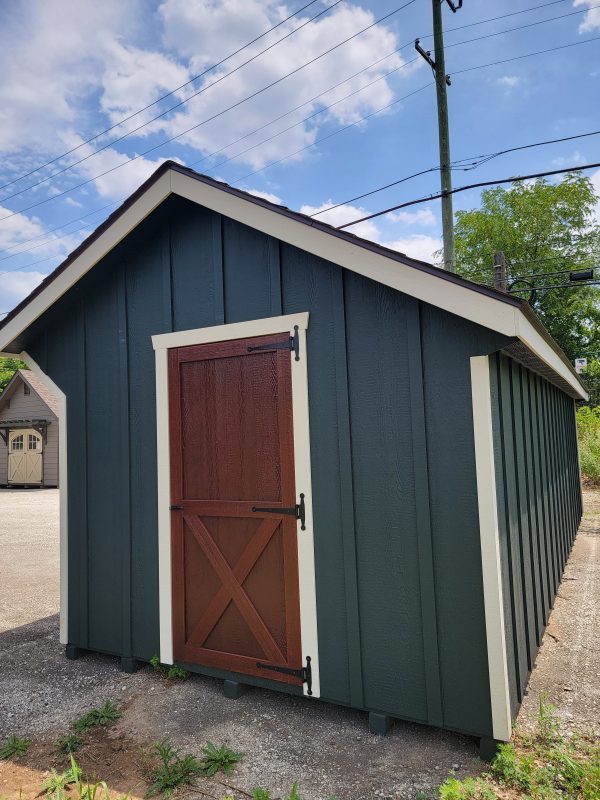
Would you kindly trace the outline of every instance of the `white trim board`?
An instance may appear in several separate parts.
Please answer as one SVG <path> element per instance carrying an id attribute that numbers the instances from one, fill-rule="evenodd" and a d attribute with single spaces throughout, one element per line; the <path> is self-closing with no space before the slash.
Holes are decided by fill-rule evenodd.
<path id="1" fill-rule="evenodd" d="M 305 494 L 305 530 L 298 529 L 298 554 L 301 638 L 303 658 L 311 656 L 312 676 L 312 698 L 320 698 L 320 691 L 312 501 L 306 334 L 310 314 L 302 313 L 152 336 L 156 365 L 157 440 L 159 574 L 160 659 L 163 663 L 173 664 L 171 558 L 170 481 L 168 378 L 168 349 L 287 332 L 292 336 L 297 325 L 300 341 L 300 360 L 296 361 L 291 351 L 294 454 L 296 488 Z"/>
<path id="2" fill-rule="evenodd" d="M 470 358 L 471 371 L 472 401 L 480 535 L 488 664 L 493 733 L 493 738 L 500 741 L 509 741 L 512 729 L 504 616 L 502 579 L 493 438 L 489 356 L 479 356 Z"/>
<path id="3" fill-rule="evenodd" d="M 0 350 L 8 345 L 151 213 L 169 194 L 175 194 L 357 273 L 480 325 L 520 340 L 568 383 L 582 399 L 588 399 L 585 390 L 554 349 L 524 315 L 523 311 L 498 299 L 424 271 L 338 236 L 327 230 L 312 226 L 253 201 L 251 197 L 245 198 L 171 167 L 153 183 L 96 239 L 14 317 L 0 331 Z"/>
<path id="4" fill-rule="evenodd" d="M 30 369 L 51 391 L 57 399 L 59 412 L 58 474 L 59 490 L 59 540 L 60 562 L 60 602 L 59 625 L 60 629 L 59 638 L 61 644 L 68 644 L 68 479 L 67 456 L 67 398 L 60 388 L 46 375 L 30 354 L 24 351 L 18 357 L 27 363 Z"/>

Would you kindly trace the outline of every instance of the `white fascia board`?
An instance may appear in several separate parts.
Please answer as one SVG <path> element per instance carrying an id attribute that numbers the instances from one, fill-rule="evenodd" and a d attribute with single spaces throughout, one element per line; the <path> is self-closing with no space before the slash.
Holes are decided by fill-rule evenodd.
<path id="1" fill-rule="evenodd" d="M 588 400 L 589 396 L 575 376 L 568 370 L 560 357 L 523 313 L 515 308 L 515 319 L 516 335 L 527 347 L 531 351 L 563 378 L 577 393 L 582 400 Z"/>
<path id="2" fill-rule="evenodd" d="M 178 172 L 173 172 L 172 187 L 174 193 L 246 225 L 359 274 L 472 321 L 510 336 L 515 336 L 514 319 L 504 304 L 495 299 L 384 256 L 346 240 L 268 209 Z"/>
<path id="3" fill-rule="evenodd" d="M 158 206 L 171 194 L 171 171 L 163 175 L 151 186 L 62 272 L 13 319 L 0 331 L 0 350 L 5 347 L 18 336 L 75 284 L 99 261 L 118 244 Z"/>

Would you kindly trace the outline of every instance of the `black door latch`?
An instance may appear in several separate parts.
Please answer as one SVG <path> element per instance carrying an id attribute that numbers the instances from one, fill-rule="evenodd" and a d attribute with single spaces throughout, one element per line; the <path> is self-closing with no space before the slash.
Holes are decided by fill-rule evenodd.
<path id="1" fill-rule="evenodd" d="M 300 495 L 300 503 L 292 507 L 281 508 L 261 507 L 252 507 L 252 512 L 255 513 L 262 513 L 260 512 L 293 516 L 301 522 L 301 530 L 306 530 L 305 519 L 305 496 L 302 492 Z"/>

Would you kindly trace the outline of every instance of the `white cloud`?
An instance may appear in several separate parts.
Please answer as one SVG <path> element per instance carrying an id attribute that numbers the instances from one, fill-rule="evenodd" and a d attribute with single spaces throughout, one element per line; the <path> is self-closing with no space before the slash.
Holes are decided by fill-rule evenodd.
<path id="1" fill-rule="evenodd" d="M 437 220 L 434 214 L 430 208 L 426 207 L 417 210 L 413 212 L 405 211 L 401 211 L 391 212 L 387 215 L 387 219 L 394 222 L 400 222 L 405 224 L 423 226 L 434 226 L 437 224 Z"/>
<path id="2" fill-rule="evenodd" d="M 370 214 L 367 210 L 363 208 L 346 204 L 320 214 L 315 219 L 337 227 Z M 375 241 L 380 241 L 380 232 L 376 224 L 372 221 L 365 221 L 352 226 L 349 231 L 361 237 Z M 301 213 L 311 216 L 320 212 L 332 205 L 333 201 L 329 200 L 320 206 L 303 205 L 300 209 Z"/>
<path id="3" fill-rule="evenodd" d="M 85 129 L 90 121 L 82 113 L 82 103 L 97 86 L 99 59 L 99 38 L 109 32 L 126 34 L 129 22 L 137 12 L 137 2 L 122 3 L 118 0 L 103 0 L 99 3 L 54 0 L 50 3 L 40 3 L 35 0 L 25 0 L 17 5 L 0 3 L 0 30 L 3 36 L 0 51 L 0 106 L 4 110 L 0 130 L 0 152 L 12 152 L 28 148 L 34 151 L 33 161 L 39 163 L 45 154 L 61 152 L 60 133 L 67 125 Z"/>
<path id="4" fill-rule="evenodd" d="M 435 254 L 442 246 L 442 241 L 440 238 L 418 234 L 414 234 L 408 237 L 384 243 L 387 247 L 397 250 L 415 259 L 425 261 L 429 263 L 435 263 L 437 259 Z"/>
<path id="5" fill-rule="evenodd" d="M 388 236 L 382 233 L 374 220 L 367 220 L 351 227 L 347 230 L 357 235 L 384 245 L 390 248 L 401 252 L 413 258 L 426 261 L 432 263 L 436 260 L 434 255 L 442 246 L 441 239 L 433 236 L 418 234 L 413 234 L 388 241 Z M 350 205 L 342 205 L 337 208 L 325 212 L 315 218 L 337 227 L 353 220 L 365 216 L 369 213 L 366 209 Z M 317 207 L 306 205 L 300 208 L 301 213 L 311 215 L 331 205 L 331 201 Z M 390 220 L 403 222 L 406 220 Z M 388 220 L 392 215 L 387 215 Z"/>
<path id="6" fill-rule="evenodd" d="M 569 165 L 584 164 L 586 160 L 582 154 L 578 151 L 575 151 L 572 155 L 565 157 L 558 157 L 552 160 L 552 164 L 558 167 L 563 167 Z"/>
<path id="7" fill-rule="evenodd" d="M 600 27 L 600 9 L 597 4 L 596 0 L 575 0 L 574 7 L 581 6 L 585 7 L 596 6 L 585 12 L 583 19 L 579 27 L 579 32 L 583 33 L 588 32 Z"/>
<path id="8" fill-rule="evenodd" d="M 497 81 L 500 85 L 504 86 L 510 89 L 514 88 L 520 84 L 521 78 L 517 76 L 513 75 L 507 75 L 499 78 Z"/>
<path id="9" fill-rule="evenodd" d="M 3 255 L 0 265 L 0 273 L 13 269 L 17 262 L 8 259 L 15 258 L 21 250 L 32 251 L 36 259 L 45 258 L 56 255 L 63 257 L 78 245 L 82 238 L 82 234 L 68 234 L 62 237 L 59 231 L 47 234 L 45 227 L 37 218 L 21 213 L 12 215 L 11 209 L 0 206 L 0 218 L 4 218 L 0 223 L 0 251 Z M 28 255 L 28 262 L 34 256 Z"/>
<path id="10" fill-rule="evenodd" d="M 282 112 L 306 102 L 297 112 L 223 152 L 218 158 L 235 156 L 257 169 L 313 142 L 321 125 L 328 120 L 348 124 L 390 103 L 395 95 L 388 81 L 383 79 L 314 118 L 245 154 L 241 151 L 273 135 L 362 87 L 405 63 L 397 53 L 317 100 L 312 99 L 341 78 L 367 68 L 378 57 L 394 51 L 398 45 L 396 35 L 384 26 L 377 26 L 257 97 L 237 111 L 225 114 L 182 137 L 182 141 L 208 154 L 248 134 Z M 283 76 L 374 21 L 373 14 L 355 5 L 343 5 L 306 26 L 248 66 L 192 100 L 178 113 L 153 125 L 172 136 L 209 118 Z M 196 74 L 220 59 L 223 53 L 234 51 L 249 39 L 260 34 L 288 13 L 287 8 L 266 0 L 165 0 L 159 8 L 159 15 L 164 22 L 165 42 Z M 308 19 L 304 16 L 297 16 L 207 76 L 199 86 L 207 86 Z"/>
<path id="11" fill-rule="evenodd" d="M 253 189 L 245 190 L 250 194 L 268 201 L 275 204 L 282 205 L 282 199 L 278 196 L 271 193 Z"/>
<path id="12" fill-rule="evenodd" d="M 24 298 L 46 277 L 45 273 L 34 271 L 16 272 L 0 275 L 0 282 L 1 312 L 9 311 Z"/>

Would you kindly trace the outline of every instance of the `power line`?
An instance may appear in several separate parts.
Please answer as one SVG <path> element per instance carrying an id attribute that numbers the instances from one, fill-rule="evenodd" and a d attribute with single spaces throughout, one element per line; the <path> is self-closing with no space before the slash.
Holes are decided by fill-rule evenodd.
<path id="1" fill-rule="evenodd" d="M 417 0 L 409 0 L 405 4 L 399 7 L 343 40 L 312 59 L 233 104 L 199 123 L 159 143 L 128 160 L 104 172 L 41 201 L 20 209 L 0 218 L 0 222 L 44 204 L 84 186 L 122 167 L 132 163 L 142 157 L 208 123 L 259 95 L 310 65 L 389 18 L 393 15 L 413 4 Z"/>
<path id="2" fill-rule="evenodd" d="M 1 186 L 1 190 L 31 175 L 73 153 L 94 141 L 101 136 L 106 134 L 138 115 L 201 78 L 264 37 L 319 0 L 311 0 L 309 2 L 252 40 L 193 77 L 183 84 L 171 90 L 151 103 L 125 117 L 76 146 L 47 162 Z"/>
<path id="3" fill-rule="evenodd" d="M 122 118 L 111 126 L 99 132 L 67 151 L 0 186 L 1 190 L 31 175 L 73 153 L 102 136 L 117 128 L 126 122 L 183 89 L 217 68 L 233 57 L 249 47 L 318 1 L 312 0 L 261 34 L 182 84 L 170 90 L 152 102 L 129 115 Z M 467 28 L 534 11 L 538 9 L 555 5 L 567 0 L 551 0 L 551 2 L 545 3 L 529 8 L 516 11 L 449 29 L 450 32 Z M 425 34 L 419 38 L 427 38 L 431 34 Z"/>
<path id="4" fill-rule="evenodd" d="M 344 0 L 338 0 L 334 4 L 305 22 L 301 25 L 218 79 L 139 126 L 106 144 L 93 152 L 32 184 L 3 198 L 3 202 L 18 196 L 63 174 L 119 142 L 138 132 L 152 123 L 201 94 L 253 61 L 322 15 Z M 304 6 L 268 31 L 237 50 L 183 85 L 171 91 L 152 103 L 125 118 L 104 131 L 99 133 L 72 149 L 41 166 L 3 185 L 0 189 L 7 187 L 74 152 L 144 111 L 211 71 L 264 36 L 315 2 L 311 2 Z M 584 13 L 590 8 L 584 8 L 580 10 L 515 27 L 447 45 L 446 49 L 486 39 L 579 14 Z M 565 0 L 555 0 L 555 2 L 487 19 L 479 22 L 457 27 L 450 30 L 459 30 L 512 16 L 548 6 Z M 376 62 L 377 63 L 409 46 L 404 45 Z M 591 8 L 598 8 L 600 4 Z M 428 34 L 420 38 L 427 38 Z"/>
<path id="5" fill-rule="evenodd" d="M 452 189 L 450 193 L 454 194 L 472 189 L 545 177 L 571 172 L 582 171 L 600 167 L 600 162 L 590 164 L 573 166 L 562 169 L 535 173 L 522 176 L 515 176 L 507 178 L 475 183 Z M 412 206 L 433 200 L 442 198 L 442 192 L 402 203 L 374 213 L 337 227 L 337 229 L 343 229 L 354 225 L 406 207 Z"/>
<path id="6" fill-rule="evenodd" d="M 185 99 L 176 103 L 144 123 L 100 147 L 92 152 L 21 190 L 2 198 L 3 202 L 13 198 L 39 186 L 70 170 L 119 142 L 138 132 L 157 120 L 165 116 L 172 111 L 184 105 L 192 99 L 202 94 L 209 89 L 218 84 L 261 56 L 318 18 L 327 13 L 344 0 L 336 0 L 333 4 L 306 21 L 274 43 L 267 47 L 210 84 L 201 88 Z"/>

